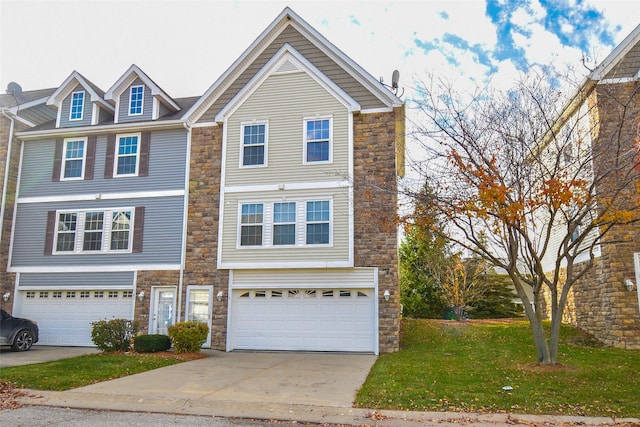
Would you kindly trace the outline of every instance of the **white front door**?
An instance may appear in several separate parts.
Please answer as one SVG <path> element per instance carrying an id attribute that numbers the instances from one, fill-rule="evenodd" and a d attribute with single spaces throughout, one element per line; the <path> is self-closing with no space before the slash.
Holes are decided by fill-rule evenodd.
<path id="1" fill-rule="evenodd" d="M 168 327 L 175 323 L 176 301 L 176 288 L 154 288 L 152 305 L 153 309 L 150 325 L 150 334 L 157 334 L 168 335 Z"/>
<path id="2" fill-rule="evenodd" d="M 206 323 L 209 328 L 209 333 L 203 347 L 209 348 L 211 345 L 210 336 L 211 338 L 211 312 L 213 289 L 211 286 L 189 286 L 187 289 L 187 312 L 185 317 L 188 322 L 193 320 Z"/>

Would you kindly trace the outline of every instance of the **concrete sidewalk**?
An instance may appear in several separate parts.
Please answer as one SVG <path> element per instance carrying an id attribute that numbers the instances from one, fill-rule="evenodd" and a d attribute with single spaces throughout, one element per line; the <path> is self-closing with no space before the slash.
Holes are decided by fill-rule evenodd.
<path id="1" fill-rule="evenodd" d="M 433 425 L 577 425 L 598 426 L 615 424 L 611 418 L 564 417 L 497 414 L 480 415 L 476 414 L 387 411 L 352 408 L 357 391 L 364 382 L 376 358 L 372 355 L 351 354 L 240 352 L 227 353 L 209 350 L 204 350 L 208 357 L 63 392 L 28 391 L 32 396 L 19 399 L 24 404 L 71 408 L 244 418 L 352 425 L 364 425 L 397 427 Z M 640 419 L 626 420 L 617 419 L 617 423 L 626 422 L 640 423 Z"/>

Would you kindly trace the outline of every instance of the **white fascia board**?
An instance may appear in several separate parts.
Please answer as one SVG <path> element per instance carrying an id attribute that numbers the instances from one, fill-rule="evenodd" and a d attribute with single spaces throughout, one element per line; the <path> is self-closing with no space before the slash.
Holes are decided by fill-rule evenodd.
<path id="1" fill-rule="evenodd" d="M 68 266 L 44 266 L 40 267 L 36 266 L 24 267 L 17 266 L 8 268 L 7 271 L 14 273 L 66 273 L 89 272 L 112 272 L 158 270 L 180 270 L 180 263 L 164 264 L 123 264 L 114 265 L 94 265 L 88 266 L 84 265 Z M 65 257 L 70 255 L 54 255 L 57 257 Z"/>
<path id="2" fill-rule="evenodd" d="M 297 68 L 302 70 L 312 77 L 315 81 L 335 98 L 347 109 L 351 112 L 356 111 L 360 111 L 361 108 L 358 102 L 350 96 L 324 74 L 294 48 L 287 43 L 275 54 L 271 58 L 231 100 L 226 105 L 216 116 L 215 120 L 220 123 L 228 116 L 232 114 L 256 90 L 263 84 L 265 80 L 277 70 L 286 62 L 292 62 Z"/>
<path id="3" fill-rule="evenodd" d="M 16 133 L 16 137 L 24 141 L 39 139 L 43 137 L 58 136 L 72 137 L 82 135 L 104 134 L 106 132 L 138 132 L 144 130 L 160 130 L 182 128 L 187 128 L 186 123 L 182 120 L 169 120 L 171 121 L 133 122 L 118 124 L 110 124 L 98 126 L 67 128 L 61 128 L 37 131 L 25 131 Z"/>
<path id="4" fill-rule="evenodd" d="M 603 61 L 591 74 L 589 78 L 595 80 L 600 80 L 607 75 L 609 71 L 619 63 L 624 57 L 640 40 L 640 23 Z"/>
<path id="5" fill-rule="evenodd" d="M 276 184 L 253 185 L 247 186 L 234 186 L 222 187 L 225 194 L 226 193 L 268 192 L 272 191 L 297 190 L 333 189 L 340 188 L 347 188 L 352 187 L 352 183 L 348 180 L 341 180 L 337 181 L 299 182 L 301 183 L 291 182 Z"/>
<path id="6" fill-rule="evenodd" d="M 223 262 L 219 261 L 217 267 L 219 269 L 278 269 L 301 268 L 341 268 L 354 267 L 352 263 L 348 261 L 306 261 L 258 262 L 248 260 L 244 262 Z"/>
<path id="7" fill-rule="evenodd" d="M 180 197 L 185 195 L 185 189 L 177 189 L 179 190 L 157 191 L 126 192 L 110 193 L 98 193 L 71 195 L 55 196 L 27 197 L 21 197 L 15 200 L 17 204 L 49 203 L 62 202 L 84 201 L 105 200 L 119 200 L 128 199 L 174 197 Z"/>
<path id="8" fill-rule="evenodd" d="M 120 96 L 129 86 L 138 77 L 151 91 L 152 96 L 161 98 L 167 104 L 179 112 L 180 108 L 175 101 L 152 80 L 136 65 L 132 64 L 129 68 L 105 94 L 105 99 L 107 99 L 116 101 Z"/>
<path id="9" fill-rule="evenodd" d="M 20 110 L 24 110 L 29 108 L 43 104 L 48 105 L 47 102 L 50 97 L 46 97 L 38 99 L 32 101 L 20 104 L 19 104 L 8 109 L 9 112 L 14 115 L 18 113 Z"/>

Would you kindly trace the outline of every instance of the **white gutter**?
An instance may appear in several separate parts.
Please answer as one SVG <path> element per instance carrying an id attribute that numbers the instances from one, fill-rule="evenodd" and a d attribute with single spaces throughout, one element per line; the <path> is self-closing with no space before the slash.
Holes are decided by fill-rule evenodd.
<path id="1" fill-rule="evenodd" d="M 0 206 L 0 243 L 2 242 L 3 230 L 4 219 L 9 175 L 11 154 L 12 154 L 12 144 L 14 128 L 15 121 L 13 117 L 7 115 L 5 111 L 2 111 L 2 115 L 11 121 L 10 127 L 8 141 L 6 161 L 5 164 L 5 172 L 3 181 L 2 194 L 2 198 Z"/>

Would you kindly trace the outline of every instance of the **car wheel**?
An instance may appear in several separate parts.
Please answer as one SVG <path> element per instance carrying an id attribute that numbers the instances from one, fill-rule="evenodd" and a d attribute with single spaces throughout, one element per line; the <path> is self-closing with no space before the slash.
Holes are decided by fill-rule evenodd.
<path id="1" fill-rule="evenodd" d="M 25 329 L 20 331 L 16 336 L 13 342 L 12 347 L 13 351 L 25 351 L 29 350 L 32 346 L 34 338 L 34 334 L 30 331 Z"/>

